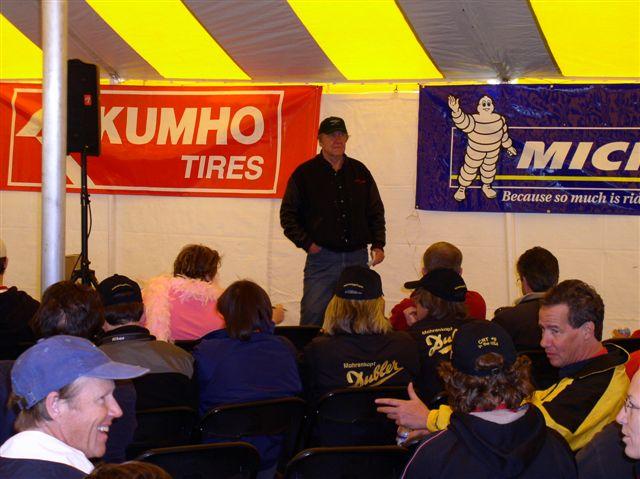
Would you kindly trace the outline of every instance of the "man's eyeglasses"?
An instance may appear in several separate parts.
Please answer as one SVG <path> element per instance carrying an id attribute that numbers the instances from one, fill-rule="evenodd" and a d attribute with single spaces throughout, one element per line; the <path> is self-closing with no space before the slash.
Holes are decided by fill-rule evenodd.
<path id="1" fill-rule="evenodd" d="M 640 410 L 640 406 L 635 405 L 631 400 L 631 399 L 628 395 L 624 403 L 624 409 L 626 414 L 627 414 L 632 410 Z"/>

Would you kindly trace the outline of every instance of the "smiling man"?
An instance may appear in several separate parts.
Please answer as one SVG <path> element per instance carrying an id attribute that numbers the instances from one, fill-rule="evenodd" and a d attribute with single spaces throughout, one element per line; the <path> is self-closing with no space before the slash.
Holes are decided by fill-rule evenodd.
<path id="1" fill-rule="evenodd" d="M 307 255 L 304 271 L 303 296 L 301 302 L 301 324 L 322 326 L 326 306 L 333 295 L 338 278 L 345 267 L 353 265 L 366 265 L 368 261 L 367 246 L 371 244 L 371 266 L 376 265 L 384 260 L 385 230 L 384 207 L 374 179 L 364 164 L 346 155 L 345 150 L 349 137 L 344 119 L 336 117 L 327 117 L 320 124 L 317 138 L 322 151 L 313 158 L 297 167 L 289 179 L 280 209 L 280 220 L 285 234 L 296 246 L 305 250 Z"/>
<path id="2" fill-rule="evenodd" d="M 110 427 L 113 420 L 121 416 L 122 412 L 113 395 L 115 379 L 128 379 L 144 375 L 148 369 L 112 361 L 88 340 L 72 336 L 58 335 L 41 341 L 23 353 L 16 361 L 11 372 L 13 395 L 12 399 L 21 410 L 14 425 L 18 433 L 6 441 L 0 448 L 0 478 L 24 479 L 38 477 L 69 479 L 83 478 L 94 469 L 88 458 L 98 458 L 104 455 Z"/>
<path id="3" fill-rule="evenodd" d="M 614 419 L 624 402 L 624 396 L 629 384 L 624 365 L 628 358 L 627 352 L 614 345 L 601 344 L 604 315 L 604 304 L 598 293 L 589 285 L 579 280 L 566 280 L 551 288 L 542 299 L 539 314 L 539 322 L 542 332 L 541 345 L 545 350 L 551 364 L 559 368 L 559 380 L 546 390 L 536 390 L 527 401 L 538 407 L 543 414 L 547 426 L 559 432 L 568 442 L 572 450 L 577 451 L 589 442 L 600 430 Z M 414 395 L 410 400 L 378 399 L 379 410 L 402 426 L 417 429 L 433 432 L 447 427 L 452 410 L 446 406 L 431 411 Z"/>

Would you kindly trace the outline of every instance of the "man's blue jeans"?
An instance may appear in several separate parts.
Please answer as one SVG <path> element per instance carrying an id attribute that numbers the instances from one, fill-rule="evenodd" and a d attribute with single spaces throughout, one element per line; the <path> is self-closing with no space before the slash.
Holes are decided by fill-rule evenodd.
<path id="1" fill-rule="evenodd" d="M 345 267 L 353 265 L 367 266 L 368 258 L 366 248 L 351 252 L 336 252 L 323 248 L 319 253 L 307 255 L 304 271 L 304 281 L 303 296 L 301 302 L 301 325 L 309 325 L 322 326 L 326 307 L 334 293 L 335 287 L 340 274 Z"/>

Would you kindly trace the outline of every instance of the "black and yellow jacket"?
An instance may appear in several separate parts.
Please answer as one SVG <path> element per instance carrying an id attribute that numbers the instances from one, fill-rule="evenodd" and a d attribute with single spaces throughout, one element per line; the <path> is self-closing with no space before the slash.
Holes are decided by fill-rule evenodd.
<path id="1" fill-rule="evenodd" d="M 567 367 L 560 370 L 560 380 L 548 389 L 535 391 L 528 401 L 538 407 L 543 414 L 547 426 L 559 432 L 567 441 L 574 452 L 590 442 L 594 435 L 615 419 L 624 402 L 629 382 L 624 365 L 628 358 L 628 353 L 623 349 L 611 344 L 606 344 L 607 353 Z M 426 427 L 431 431 L 446 429 L 452 410 L 445 405 L 437 410 L 430 411 Z"/>

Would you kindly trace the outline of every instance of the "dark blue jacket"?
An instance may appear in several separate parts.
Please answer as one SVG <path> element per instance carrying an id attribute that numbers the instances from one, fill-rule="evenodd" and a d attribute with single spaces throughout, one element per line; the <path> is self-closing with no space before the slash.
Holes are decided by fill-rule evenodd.
<path id="1" fill-rule="evenodd" d="M 0 457 L 0 479 L 33 479 L 37 478 L 58 479 L 81 479 L 86 477 L 85 473 L 73 467 L 60 463 L 41 460 L 29 459 L 13 459 Z"/>
<path id="2" fill-rule="evenodd" d="M 292 344 L 285 338 L 268 333 L 254 332 L 247 341 L 230 338 L 225 330 L 218 330 L 204 336 L 202 342 L 194 349 L 195 369 L 199 392 L 199 411 L 201 416 L 213 407 L 224 404 L 239 403 L 300 395 L 302 388 L 296 361 L 296 351 Z M 280 440 L 260 438 L 248 438 L 247 442 L 251 443 L 258 448 L 262 460 L 261 469 L 268 468 L 276 462 L 280 448 Z"/>

